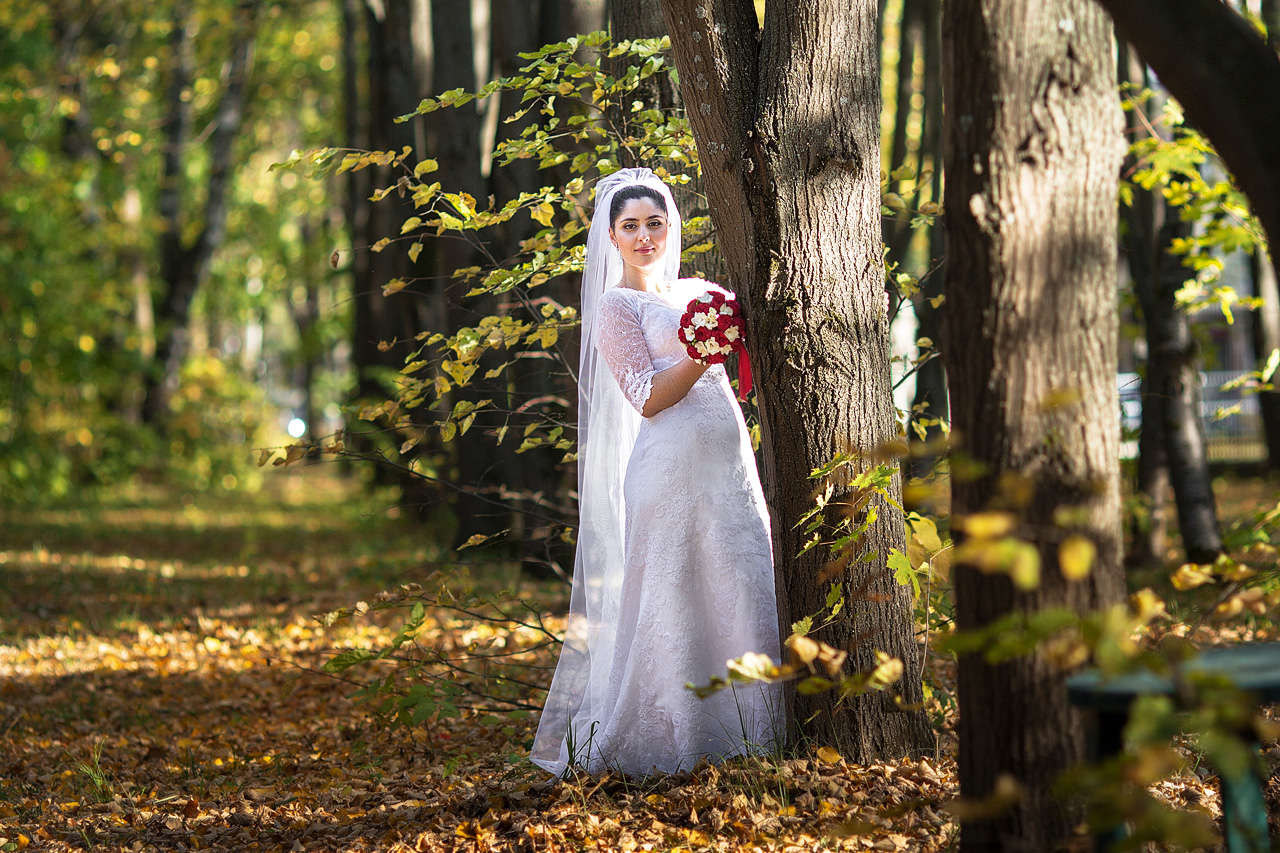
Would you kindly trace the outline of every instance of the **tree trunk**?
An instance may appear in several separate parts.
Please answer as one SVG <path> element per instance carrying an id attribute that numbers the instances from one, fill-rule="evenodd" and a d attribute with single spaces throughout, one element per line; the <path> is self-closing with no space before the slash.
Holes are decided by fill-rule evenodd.
<path id="1" fill-rule="evenodd" d="M 501 425 L 501 416 L 482 410 L 471 430 L 452 439 L 452 449 L 457 463 L 459 492 L 454 502 L 458 523 L 455 533 L 457 545 L 476 535 L 491 536 L 510 528 L 510 512 L 500 500 L 505 478 L 512 474 L 511 454 L 505 445 L 494 449 L 491 433 Z M 490 191 L 481 169 L 481 116 L 475 103 L 434 113 L 428 127 L 428 148 L 454 192 L 466 192 L 483 208 Z M 431 0 L 433 55 L 433 92 L 455 90 L 477 91 L 476 54 L 471 0 Z M 454 284 L 454 271 L 482 263 L 474 246 L 461 233 L 448 233 L 434 240 L 432 279 L 426 288 L 432 302 L 438 303 L 445 313 L 449 333 L 477 324 L 481 317 L 499 312 L 499 299 L 493 296 L 461 297 L 471 286 Z M 499 396 L 504 379 L 497 385 L 482 376 L 500 361 L 495 355 L 485 358 L 469 386 L 455 390 L 454 401 L 465 399 L 474 403 Z"/>
<path id="2" fill-rule="evenodd" d="M 1276 268 L 1270 264 L 1265 250 L 1256 249 L 1251 259 L 1251 269 L 1255 295 L 1263 300 L 1263 304 L 1255 313 L 1253 319 L 1253 333 L 1255 356 L 1263 365 L 1274 350 L 1280 349 L 1280 287 L 1277 282 Z M 1259 403 L 1262 419 L 1268 469 L 1280 471 L 1280 391 L 1272 390 L 1259 392 Z M 1280 53 L 1280 0 L 1262 0 L 1260 10 L 1262 21 L 1266 29 L 1268 46 L 1275 52 Z"/>
<path id="3" fill-rule="evenodd" d="M 1251 270 L 1255 296 L 1263 300 L 1263 304 L 1253 313 L 1252 322 L 1254 350 L 1260 365 L 1265 364 L 1273 351 L 1280 348 L 1280 292 L 1275 271 L 1268 260 L 1266 250 L 1259 248 L 1251 255 Z M 1280 390 L 1260 391 L 1258 397 L 1263 427 L 1263 434 L 1266 451 L 1267 465 L 1270 470 L 1280 470 Z M 1280 376 L 1272 376 L 1272 385 L 1280 381 Z"/>
<path id="4" fill-rule="evenodd" d="M 893 127 L 888 154 L 890 175 L 909 161 L 908 126 L 913 115 L 912 97 L 916 93 L 914 69 L 917 50 L 923 49 L 925 0 L 903 0 L 902 11 L 899 21 L 899 31 Z M 883 232 L 889 261 L 902 265 L 905 261 L 913 232 L 910 226 L 912 215 L 904 211 L 883 219 Z M 901 193 L 905 182 L 891 178 L 888 185 L 893 191 Z M 917 157 L 917 173 L 922 164 Z"/>
<path id="5" fill-rule="evenodd" d="M 1220 0 L 1095 0 L 1112 15 L 1118 35 L 1132 44 L 1156 73 L 1163 87 L 1180 102 L 1190 123 L 1206 135 L 1248 197 L 1253 210 L 1273 245 L 1280 245 L 1280 58 L 1248 21 Z M 1278 14 L 1270 1 L 1263 15 L 1274 21 Z M 1280 262 L 1280 253 L 1272 253 L 1272 266 Z"/>
<path id="6" fill-rule="evenodd" d="M 384 238 L 399 239 L 403 222 L 414 212 L 411 201 L 393 192 L 377 204 L 370 201 L 372 191 L 394 184 L 400 176 L 389 167 L 377 166 L 349 174 L 347 214 L 356 256 L 352 266 L 354 315 L 352 358 L 357 374 L 355 397 L 358 402 L 381 402 L 393 395 L 385 377 L 404 366 L 405 343 L 424 327 L 430 307 L 414 287 L 386 297 L 382 287 L 395 278 L 412 281 L 429 260 L 426 251 L 416 265 L 409 260 L 404 243 L 395 243 L 376 254 L 368 248 Z M 348 99 L 356 98 L 355 106 L 348 102 L 347 131 L 351 147 L 381 151 L 399 151 L 407 146 L 422 155 L 421 118 L 398 124 L 396 118 L 414 111 L 426 89 L 421 77 L 422 8 L 416 0 L 389 0 L 385 2 L 357 1 L 344 6 L 344 49 L 347 75 L 344 85 Z M 419 510 L 441 496 L 421 478 L 406 473 L 379 469 L 384 482 L 399 484 L 402 502 Z M 377 441 L 365 434 L 376 428 L 356 420 L 348 425 L 354 445 L 365 452 L 378 449 Z M 361 33 L 364 37 L 363 64 L 359 60 Z"/>
<path id="7" fill-rule="evenodd" d="M 187 219 L 182 212 L 182 192 L 192 117 L 190 89 L 194 68 L 193 24 L 190 2 L 180 0 L 175 7 L 171 45 L 173 64 L 167 96 L 169 112 L 165 124 L 165 144 L 159 202 L 162 223 L 160 277 L 164 287 L 155 313 L 156 333 L 155 360 L 144 381 L 143 419 L 149 424 L 162 425 L 167 418 L 171 396 L 176 389 L 188 346 L 191 306 L 212 259 L 226 236 L 227 197 L 234 174 L 234 148 L 243 118 L 257 22 L 257 4 L 246 0 L 237 4 L 226 86 L 217 109 L 209 144 L 209 170 L 201 228 L 195 240 L 189 243 L 182 238 Z"/>
<path id="8" fill-rule="evenodd" d="M 1179 256 L 1172 253 L 1173 240 L 1190 236 L 1190 223 L 1183 222 L 1176 210 L 1167 210 L 1158 235 L 1154 302 L 1146 316 L 1148 344 L 1148 376 L 1151 394 L 1160 400 L 1161 429 L 1169 479 L 1174 491 L 1180 533 L 1188 561 L 1211 564 L 1223 549 L 1207 457 L 1207 446 L 1200 410 L 1200 377 L 1197 345 L 1191 333 L 1190 317 L 1176 303 L 1176 293 L 1190 275 Z M 1148 418 L 1144 412 L 1144 428 Z"/>
<path id="9" fill-rule="evenodd" d="M 711 209 L 732 287 L 743 299 L 761 410 L 765 487 L 772 514 L 781 621 L 786 635 L 793 620 L 822 610 L 826 589 L 822 571 L 828 556 L 815 549 L 802 556 L 798 518 L 813 505 L 809 472 L 845 449 L 862 453 L 869 467 L 876 447 L 896 436 L 889 370 L 889 337 L 883 306 L 879 181 L 879 89 L 876 5 L 870 0 L 852 4 L 826 0 L 767 4 L 761 31 L 752 4 L 730 0 L 663 0 L 662 5 L 680 73 L 681 93 L 697 141 Z M 817 638 L 848 651 L 852 668 L 871 670 L 878 650 L 902 659 L 906 673 L 895 687 L 902 704 L 889 692 L 870 693 L 839 702 L 834 694 L 790 697 L 791 718 L 798 733 L 860 762 L 920 753 L 932 746 L 932 734 L 918 705 L 921 700 L 920 661 L 910 590 L 896 583 L 884 563 L 890 549 L 904 547 L 903 518 L 888 502 L 876 501 L 879 518 L 860 547 L 877 556 L 835 575 L 847 598 L 840 618 Z"/>
<path id="10" fill-rule="evenodd" d="M 1142 534 L 1135 556 L 1139 562 L 1161 563 L 1167 555 L 1167 488 L 1173 487 L 1181 537 L 1189 561 L 1210 563 L 1222 549 L 1212 489 L 1205 436 L 1200 414 L 1199 361 L 1188 314 L 1177 305 L 1176 293 L 1190 274 L 1172 248 L 1174 240 L 1190 236 L 1191 224 L 1183 221 L 1177 209 L 1171 209 L 1159 191 L 1134 187 L 1133 202 L 1126 211 L 1126 245 L 1129 267 L 1145 327 L 1147 359 L 1142 391 L 1142 438 L 1139 443 L 1138 486 L 1150 509 L 1150 526 Z M 1145 69 L 1122 43 L 1118 54 L 1124 79 L 1136 78 L 1144 87 L 1149 83 Z M 1151 120 L 1160 105 L 1149 102 L 1140 106 Z"/>
<path id="11" fill-rule="evenodd" d="M 1169 550 L 1169 532 L 1172 513 L 1168 497 L 1171 486 L 1166 451 L 1163 398 L 1153 392 L 1152 378 L 1149 369 L 1141 380 L 1142 419 L 1138 443 L 1137 476 L 1137 491 L 1146 504 L 1146 518 L 1140 521 L 1135 532 L 1135 543 L 1132 561 L 1139 565 L 1159 566 L 1167 559 Z"/>
<path id="12" fill-rule="evenodd" d="M 962 544 L 965 518 L 980 511 L 1008 511 L 1016 521 L 1015 536 L 1035 546 L 1043 572 L 1036 589 L 1018 589 L 1005 574 L 985 574 L 959 560 L 955 569 L 958 629 L 972 633 L 1007 614 L 1065 607 L 1083 613 L 1112 605 L 1123 596 L 1117 420 L 1115 270 L 1116 244 L 1116 178 L 1122 151 L 1110 27 L 1105 16 L 1084 0 L 949 0 L 944 5 L 948 256 L 944 345 L 957 452 L 977 463 L 968 477 L 953 467 L 953 528 Z M 991 796 L 1001 777 L 1012 777 L 1021 790 L 1018 801 L 995 817 L 962 821 L 961 850 L 1050 851 L 1074 834 L 1080 814 L 1051 795 L 1059 773 L 1086 757 L 1082 717 L 1067 704 L 1064 672 L 1039 650 L 993 665 L 980 653 L 962 655 L 959 664 L 961 794 L 979 801 Z M 1069 583 L 1058 569 L 1058 546 L 1072 533 L 1090 539 L 1098 553 L 1087 578 Z"/>
<path id="13" fill-rule="evenodd" d="M 933 173 L 930 179 L 929 200 L 940 205 L 942 201 L 943 167 L 942 137 L 943 113 L 941 21 L 941 0 L 924 0 L 923 17 L 924 84 L 924 109 L 921 152 Z M 934 308 L 932 300 L 942 295 L 945 273 L 945 222 L 940 214 L 928 227 L 929 247 L 925 275 L 921 280 L 921 290 L 914 300 L 913 306 L 917 321 L 917 336 L 930 339 L 940 356 L 942 346 L 941 313 L 946 307 Z M 916 387 L 912 407 L 919 417 L 947 422 L 950 416 L 944 361 L 939 356 L 923 364 L 916 373 Z M 922 455 L 912 454 L 912 476 L 925 476 L 933 467 L 937 457 L 935 450 L 928 450 Z M 940 441 L 945 432 L 941 426 L 926 426 L 925 443 Z M 912 429 L 907 437 L 914 442 L 918 437 Z"/>

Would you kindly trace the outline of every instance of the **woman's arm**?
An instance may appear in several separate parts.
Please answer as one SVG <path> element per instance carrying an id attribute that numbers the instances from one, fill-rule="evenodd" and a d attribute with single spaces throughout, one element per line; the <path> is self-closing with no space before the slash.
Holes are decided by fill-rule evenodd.
<path id="1" fill-rule="evenodd" d="M 652 389 L 641 411 L 642 417 L 652 417 L 682 400 L 697 381 L 706 371 L 710 365 L 702 365 L 685 356 L 683 361 L 652 376 Z"/>
<path id="2" fill-rule="evenodd" d="M 682 400 L 707 368 L 688 358 L 662 371 L 655 370 L 647 348 L 634 302 L 620 293 L 605 293 L 600 303 L 598 348 L 629 402 L 644 417 L 652 417 Z"/>

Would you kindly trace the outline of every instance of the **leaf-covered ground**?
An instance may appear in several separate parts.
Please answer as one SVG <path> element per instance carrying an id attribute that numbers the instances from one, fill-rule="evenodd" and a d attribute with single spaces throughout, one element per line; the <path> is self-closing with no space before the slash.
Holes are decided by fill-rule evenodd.
<path id="1" fill-rule="evenodd" d="M 367 618 L 322 628 L 314 616 L 424 576 L 438 561 L 421 529 L 404 524 L 321 465 L 279 473 L 262 496 L 218 498 L 164 490 L 140 491 L 98 506 L 0 514 L 0 850 L 258 851 L 605 850 L 951 850 L 957 829 L 945 805 L 957 793 L 949 735 L 935 760 L 855 768 L 831 755 L 732 763 L 641 783 L 615 777 L 554 783 L 524 760 L 533 718 L 477 712 L 392 731 L 375 725 L 349 697 L 351 687 L 315 671 L 335 647 L 380 645 L 394 632 L 394 622 Z M 1167 798 L 1214 811 L 1217 793 L 1198 775 L 1168 782 Z M 443 611 L 431 614 L 428 634 L 461 646 L 474 641 L 474 627 Z"/>

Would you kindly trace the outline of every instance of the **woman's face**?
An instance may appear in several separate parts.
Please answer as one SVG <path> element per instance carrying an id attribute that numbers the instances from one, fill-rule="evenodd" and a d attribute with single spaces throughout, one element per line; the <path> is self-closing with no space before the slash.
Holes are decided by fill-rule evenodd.
<path id="1" fill-rule="evenodd" d="M 665 255 L 668 227 L 667 216 L 655 202 L 648 198 L 630 199 L 625 205 L 610 230 L 610 235 L 621 254 L 624 264 L 642 268 L 649 268 L 660 262 Z"/>

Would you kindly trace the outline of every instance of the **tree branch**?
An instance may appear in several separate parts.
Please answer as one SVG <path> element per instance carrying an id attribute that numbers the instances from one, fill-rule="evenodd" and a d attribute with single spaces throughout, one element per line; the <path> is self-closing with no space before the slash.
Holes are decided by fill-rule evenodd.
<path id="1" fill-rule="evenodd" d="M 1273 247 L 1280 244 L 1280 59 L 1247 20 L 1219 0 L 1096 0 L 1113 18 L 1118 34 L 1130 42 L 1157 74 L 1162 85 L 1180 101 L 1190 121 L 1209 138 L 1247 196 Z M 1279 255 L 1271 253 L 1274 265 Z"/>

